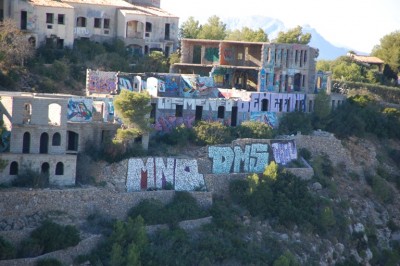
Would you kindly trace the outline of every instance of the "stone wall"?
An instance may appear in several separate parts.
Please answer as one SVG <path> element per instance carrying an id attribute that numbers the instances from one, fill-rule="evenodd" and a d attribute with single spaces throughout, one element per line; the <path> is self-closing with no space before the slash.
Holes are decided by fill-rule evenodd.
<path id="1" fill-rule="evenodd" d="M 349 152 L 342 144 L 341 140 L 335 138 L 333 134 L 327 132 L 319 131 L 314 131 L 312 135 L 306 135 L 296 134 L 295 138 L 298 149 L 305 148 L 309 150 L 314 156 L 326 154 L 332 162 L 334 166 L 341 165 L 345 166 L 348 169 L 358 169 L 351 160 L 347 159 L 352 157 Z"/>
<path id="2" fill-rule="evenodd" d="M 174 195 L 175 191 L 153 191 L 126 193 L 117 192 L 106 189 L 96 188 L 80 188 L 76 189 L 72 189 L 52 190 L 48 189 L 40 190 L 2 190 L 0 194 L 0 221 L 12 220 L 16 217 L 22 219 L 39 213 L 60 212 L 67 214 L 72 219 L 85 220 L 88 215 L 95 213 L 102 213 L 118 219 L 124 219 L 129 209 L 145 199 L 149 199 L 154 198 L 166 203 L 170 202 Z M 206 208 L 212 206 L 212 195 L 208 192 L 191 192 L 192 196 L 195 197 L 200 205 Z"/>

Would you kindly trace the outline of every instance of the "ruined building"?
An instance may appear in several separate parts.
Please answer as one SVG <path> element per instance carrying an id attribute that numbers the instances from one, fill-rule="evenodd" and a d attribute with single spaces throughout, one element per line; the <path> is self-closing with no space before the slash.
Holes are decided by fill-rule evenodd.
<path id="1" fill-rule="evenodd" d="M 321 90 L 330 91 L 330 74 L 315 72 L 315 61 L 318 51 L 306 45 L 202 40 L 183 40 L 181 48 L 181 62 L 171 66 L 171 73 L 133 73 L 107 72 L 88 69 L 86 84 L 87 96 L 17 93 L 0 93 L 1 98 L 0 113 L 7 129 L 2 136 L 1 159 L 6 161 L 7 165 L 0 174 L 0 183 L 9 181 L 17 176 L 21 169 L 29 169 L 49 175 L 50 183 L 56 185 L 71 185 L 75 184 L 76 168 L 79 153 L 85 151 L 89 145 L 100 146 L 106 139 L 110 139 L 121 124 L 114 116 L 113 97 L 122 90 L 129 90 L 135 92 L 146 90 L 152 97 L 151 101 L 154 132 L 169 132 L 177 126 L 192 127 L 196 121 L 217 121 L 228 126 L 236 126 L 245 121 L 260 121 L 274 127 L 278 125 L 279 119 L 284 113 L 296 111 L 313 112 L 315 95 Z M 343 95 L 330 94 L 332 110 L 345 100 Z"/>
<path id="2" fill-rule="evenodd" d="M 16 21 L 20 28 L 26 35 L 28 40 L 36 47 L 45 45 L 56 48 L 72 47 L 76 39 L 88 39 L 98 42 L 104 42 L 111 41 L 117 38 L 123 41 L 128 49 L 135 54 L 146 54 L 152 51 L 161 51 L 168 55 L 177 49 L 178 42 L 179 18 L 160 8 L 160 1 L 150 0 L 73 0 L 0 0 L 0 19 L 10 18 Z"/>
<path id="3" fill-rule="evenodd" d="M 7 165 L 4 170 L 0 172 L 0 183 L 8 182 L 27 169 L 39 173 L 48 174 L 50 185 L 75 185 L 77 155 L 86 149 L 87 145 L 101 145 L 104 141 L 112 138 L 116 130 L 120 125 L 114 122 L 114 114 L 112 104 L 112 99 L 105 98 L 83 97 L 68 95 L 44 94 L 9 92 L 1 92 L 0 114 L 6 128 L 1 137 L 1 154 L 0 159 L 6 161 Z"/>

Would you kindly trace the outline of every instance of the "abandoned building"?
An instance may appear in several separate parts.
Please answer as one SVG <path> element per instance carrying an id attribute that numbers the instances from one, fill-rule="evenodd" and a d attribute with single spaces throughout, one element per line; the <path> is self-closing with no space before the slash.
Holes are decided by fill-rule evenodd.
<path id="1" fill-rule="evenodd" d="M 68 95 L 25 93 L 12 92 L 1 92 L 0 114 L 6 128 L 1 137 L 1 159 L 6 161 L 7 165 L 0 174 L 0 183 L 5 183 L 10 181 L 25 170 L 29 169 L 38 173 L 48 174 L 50 185 L 75 185 L 77 157 L 78 153 L 84 151 L 88 145 L 101 145 L 104 140 L 112 138 L 120 125 L 114 122 L 114 116 L 112 104 L 112 99 L 105 98 L 83 97 Z"/>
<path id="2" fill-rule="evenodd" d="M 181 59 L 180 63 L 174 64 L 171 68 L 171 73 L 194 74 L 199 74 L 207 77 L 211 73 L 217 86 L 223 88 L 229 88 L 244 89 L 248 91 L 267 92 L 285 92 L 289 93 L 293 92 L 314 93 L 316 80 L 316 65 L 315 60 L 318 55 L 318 50 L 307 45 L 295 44 L 267 43 L 248 42 L 183 39 L 181 42 Z"/>
<path id="3" fill-rule="evenodd" d="M 88 69 L 86 84 L 87 97 L 64 95 L 4 92 L 0 94 L 1 98 L 0 110 L 6 129 L 2 136 L 2 152 L 0 158 L 8 163 L 1 174 L 0 183 L 8 182 L 18 175 L 22 169 L 31 169 L 37 172 L 49 174 L 50 185 L 75 185 L 77 159 L 79 153 L 85 151 L 88 145 L 101 145 L 106 139 L 111 139 L 121 123 L 114 111 L 113 97 L 123 90 L 138 92 L 145 90 L 151 95 L 152 110 L 150 115 L 154 120 L 154 132 L 169 132 L 176 127 L 182 125 L 192 127 L 196 121 L 218 121 L 228 126 L 238 126 L 244 121 L 260 121 L 274 127 L 278 125 L 279 119 L 284 113 L 296 111 L 313 112 L 315 95 L 321 90 L 325 90 L 331 95 L 331 106 L 333 110 L 346 99 L 343 95 L 330 93 L 330 73 L 316 72 L 315 67 L 318 50 L 305 45 L 202 40 L 188 40 L 184 39 L 181 48 L 181 62 L 171 66 L 171 73 L 132 73 L 108 72 Z M 142 144 L 148 142 L 148 136 L 144 136 Z M 58 3 L 75 2 L 77 1 L 59 1 Z"/>
<path id="4" fill-rule="evenodd" d="M 150 0 L 133 0 L 127 1 L 119 0 L 19 0 L 0 0 L 0 19 L 10 18 L 14 20 L 27 37 L 30 43 L 36 47 L 45 45 L 56 48 L 72 47 L 76 39 L 88 39 L 98 42 L 104 42 L 121 39 L 134 55 L 147 54 L 152 51 L 162 51 L 167 56 L 176 50 L 178 45 L 178 30 L 179 18 L 160 8 L 160 1 Z"/>

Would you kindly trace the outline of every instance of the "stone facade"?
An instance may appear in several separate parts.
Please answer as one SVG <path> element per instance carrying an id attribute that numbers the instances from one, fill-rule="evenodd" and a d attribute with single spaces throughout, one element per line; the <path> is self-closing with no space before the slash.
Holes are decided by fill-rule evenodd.
<path id="1" fill-rule="evenodd" d="M 110 139 L 120 125 L 114 122 L 113 116 L 102 107 L 108 102 L 108 98 L 84 98 L 71 95 L 55 95 L 5 92 L 1 94 L 0 112 L 7 130 L 2 136 L 2 143 L 0 159 L 7 161 L 7 166 L 0 173 L 0 183 L 7 183 L 20 174 L 29 169 L 35 172 L 48 175 L 50 185 L 63 186 L 75 185 L 77 157 L 78 153 L 86 150 L 87 145 L 101 145 L 105 139 Z"/>

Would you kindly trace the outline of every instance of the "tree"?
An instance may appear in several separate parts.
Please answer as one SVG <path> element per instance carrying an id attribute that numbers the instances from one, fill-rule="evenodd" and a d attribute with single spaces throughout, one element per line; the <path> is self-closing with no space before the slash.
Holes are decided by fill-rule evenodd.
<path id="1" fill-rule="evenodd" d="M 226 24 L 225 24 L 221 21 L 219 17 L 214 15 L 209 18 L 207 23 L 201 27 L 201 29 L 198 35 L 198 38 L 201 39 L 220 40 L 224 40 L 225 39 L 227 35 L 226 28 Z"/>
<path id="2" fill-rule="evenodd" d="M 385 63 L 389 65 L 391 69 L 397 73 L 400 72 L 400 31 L 396 31 L 384 36 L 380 41 L 380 44 L 375 46 L 372 51 L 372 55 L 378 57 L 383 60 L 385 61 Z"/>
<path id="3" fill-rule="evenodd" d="M 326 72 L 327 71 L 331 71 L 332 67 L 332 61 L 328 60 L 318 60 L 316 66 L 316 70 L 318 71 L 322 71 Z"/>
<path id="4" fill-rule="evenodd" d="M 313 124 L 314 128 L 324 128 L 327 121 L 326 121 L 330 113 L 330 96 L 326 94 L 326 90 L 322 90 L 316 95 L 314 105 L 313 120 Z"/>
<path id="5" fill-rule="evenodd" d="M 6 19 L 0 23 L 0 58 L 4 63 L 8 65 L 19 64 L 24 67 L 25 60 L 33 57 L 34 53 L 34 48 L 29 42 L 25 35 L 18 28 L 15 22 L 11 19 Z"/>
<path id="6" fill-rule="evenodd" d="M 334 66 L 333 69 L 333 78 L 335 79 L 339 79 L 347 81 L 359 82 L 363 82 L 365 79 L 362 74 L 362 67 L 357 64 L 353 62 L 352 63 L 340 62 L 339 64 Z"/>
<path id="7" fill-rule="evenodd" d="M 191 16 L 184 22 L 183 22 L 179 30 L 179 34 L 180 38 L 197 39 L 199 34 L 201 30 L 201 26 L 199 23 L 199 21 L 195 20 L 193 16 Z"/>
<path id="8" fill-rule="evenodd" d="M 123 142 L 128 143 L 138 137 L 149 132 L 150 130 L 150 122 L 149 115 L 151 110 L 150 101 L 150 96 L 147 92 L 143 92 L 139 93 L 126 90 L 122 90 L 120 94 L 114 98 L 114 102 L 115 108 L 123 123 L 124 123 L 123 128 L 117 130 L 117 139 Z"/>
<path id="9" fill-rule="evenodd" d="M 296 28 L 290 29 L 286 32 L 282 32 L 282 31 L 278 33 L 278 36 L 275 42 L 280 43 L 290 43 L 307 44 L 310 42 L 311 38 L 312 37 L 310 33 L 302 33 L 302 28 L 301 26 L 297 26 Z"/>
<path id="10" fill-rule="evenodd" d="M 162 52 L 158 51 L 154 51 L 140 59 L 134 68 L 134 69 L 136 73 L 147 72 L 151 72 L 168 73 L 169 71 L 169 65 L 168 58 L 166 58 Z"/>
<path id="11" fill-rule="evenodd" d="M 254 30 L 250 28 L 244 26 L 241 30 L 237 29 L 228 33 L 228 35 L 225 40 L 243 41 L 252 42 L 268 42 L 268 36 L 260 27 L 258 30 Z"/>

